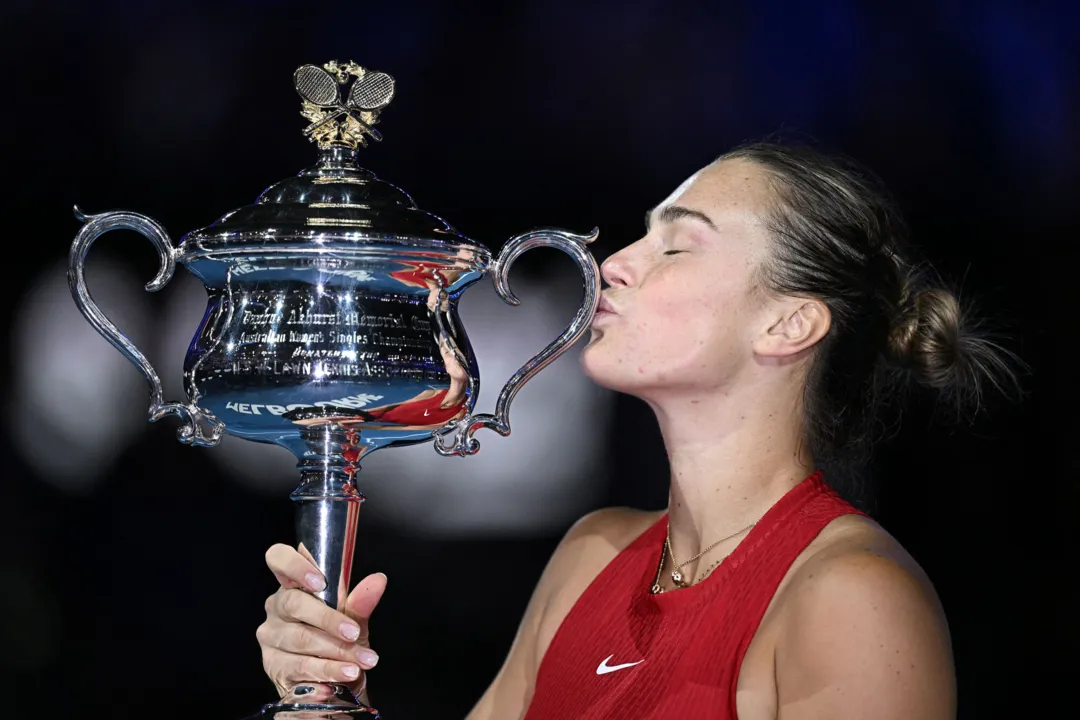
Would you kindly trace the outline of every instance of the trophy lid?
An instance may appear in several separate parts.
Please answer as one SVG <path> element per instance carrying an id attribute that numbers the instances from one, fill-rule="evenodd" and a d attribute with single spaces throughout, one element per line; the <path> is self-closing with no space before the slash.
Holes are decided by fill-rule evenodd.
<path id="1" fill-rule="evenodd" d="M 253 204 L 230 211 L 208 226 L 188 233 L 179 246 L 179 260 L 258 254 L 262 250 L 278 253 L 289 250 L 326 252 L 370 251 L 373 246 L 395 246 L 451 255 L 465 248 L 476 251 L 479 257 L 491 257 L 486 247 L 462 235 L 441 218 L 420 209 L 408 193 L 358 165 L 358 152 L 370 139 L 381 141 L 381 134 L 374 128 L 380 112 L 394 98 L 395 80 L 386 73 L 370 71 L 354 63 L 329 62 L 322 66 L 304 65 L 294 72 L 294 85 L 303 100 L 301 115 L 310 122 L 303 134 L 318 146 L 318 163 L 265 189 Z"/>

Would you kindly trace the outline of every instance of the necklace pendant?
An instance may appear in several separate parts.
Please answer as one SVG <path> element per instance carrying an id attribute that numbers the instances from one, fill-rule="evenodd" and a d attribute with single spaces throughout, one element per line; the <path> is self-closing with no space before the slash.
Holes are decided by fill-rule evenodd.
<path id="1" fill-rule="evenodd" d="M 677 570 L 672 572 L 671 576 L 674 583 L 679 586 L 683 586 L 683 574 Z"/>

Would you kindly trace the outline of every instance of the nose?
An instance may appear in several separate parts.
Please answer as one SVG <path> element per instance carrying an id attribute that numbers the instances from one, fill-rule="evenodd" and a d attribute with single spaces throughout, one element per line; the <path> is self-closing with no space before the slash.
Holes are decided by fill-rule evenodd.
<path id="1" fill-rule="evenodd" d="M 630 269 L 628 265 L 623 251 L 619 251 L 611 255 L 602 263 L 600 268 L 601 276 L 608 285 L 612 287 L 623 287 L 630 284 Z"/>

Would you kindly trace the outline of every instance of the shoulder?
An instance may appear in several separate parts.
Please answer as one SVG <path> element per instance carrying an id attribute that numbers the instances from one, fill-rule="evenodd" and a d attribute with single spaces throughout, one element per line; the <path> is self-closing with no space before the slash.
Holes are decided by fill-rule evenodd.
<path id="1" fill-rule="evenodd" d="M 568 530 L 549 561 L 537 589 L 538 605 L 536 657 L 539 663 L 558 628 L 585 591 L 605 567 L 623 550 L 663 516 L 663 512 L 647 512 L 621 507 L 611 507 L 592 512 L 581 518 Z"/>
<path id="2" fill-rule="evenodd" d="M 814 544 L 785 589 L 776 648 L 777 693 L 781 714 L 791 718 L 827 716 L 837 718 L 874 716 L 883 720 L 906 717 L 947 718 L 955 717 L 955 685 L 950 640 L 944 613 L 931 582 L 912 557 L 884 529 L 865 517 L 847 516 L 834 521 Z"/>
<path id="3" fill-rule="evenodd" d="M 942 621 L 943 630 L 944 615 L 931 581 L 911 555 L 883 529 L 871 520 L 856 516 L 848 516 L 833 523 L 792 577 L 786 601 L 786 616 L 804 620 L 812 617 L 828 618 L 855 613 L 890 613 L 889 620 L 896 620 L 895 613 L 915 614 Z"/>
<path id="4" fill-rule="evenodd" d="M 663 511 L 643 511 L 625 507 L 606 507 L 586 514 L 576 521 L 568 530 L 563 540 L 563 544 L 585 541 L 592 543 L 624 548 L 663 516 Z"/>
<path id="5" fill-rule="evenodd" d="M 834 602 L 841 596 L 852 598 L 844 601 L 861 607 L 866 599 L 876 599 L 880 595 L 917 602 L 928 611 L 940 612 L 940 608 L 935 591 L 928 577 L 911 555 L 886 531 L 871 519 L 855 514 L 835 519 L 809 547 L 805 559 L 791 579 L 790 602 L 793 608 L 805 611 L 811 609 L 813 604 L 824 600 Z"/>
<path id="6" fill-rule="evenodd" d="M 569 528 L 553 553 L 533 593 L 508 656 L 497 676 L 469 717 L 474 718 L 521 717 L 532 695 L 540 664 L 557 629 L 581 594 L 611 559 L 661 517 L 662 513 L 652 513 L 623 508 L 608 508 L 592 512 L 581 518 Z"/>
<path id="7" fill-rule="evenodd" d="M 580 518 L 567 531 L 553 554 L 549 566 L 554 588 L 560 594 L 571 592 L 583 581 L 586 585 L 619 553 L 662 517 L 663 512 L 647 512 L 624 507 L 608 507 L 591 512 Z"/>

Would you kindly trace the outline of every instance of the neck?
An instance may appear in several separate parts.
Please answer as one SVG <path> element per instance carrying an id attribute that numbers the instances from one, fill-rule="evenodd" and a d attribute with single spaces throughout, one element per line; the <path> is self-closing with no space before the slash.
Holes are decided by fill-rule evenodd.
<path id="1" fill-rule="evenodd" d="M 739 533 L 681 569 L 685 578 L 692 578 L 731 552 L 747 534 L 740 531 L 757 522 L 774 503 L 814 471 L 813 462 L 803 442 L 801 410 L 795 393 L 755 392 L 753 387 L 742 390 L 727 388 L 714 396 L 698 395 L 692 398 L 670 398 L 661 403 L 650 402 L 657 416 L 669 458 L 671 480 L 668 511 L 672 554 L 680 565 L 725 536 Z"/>

